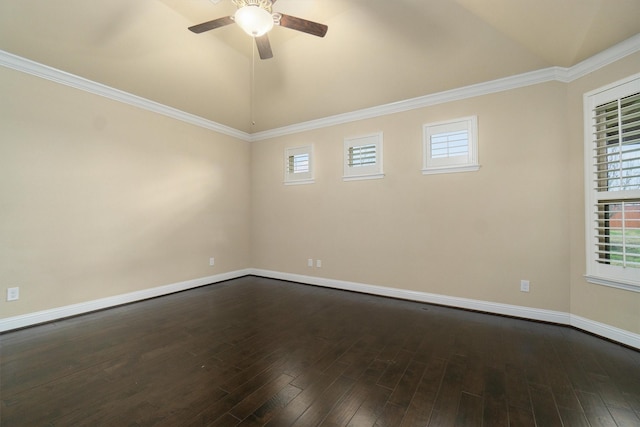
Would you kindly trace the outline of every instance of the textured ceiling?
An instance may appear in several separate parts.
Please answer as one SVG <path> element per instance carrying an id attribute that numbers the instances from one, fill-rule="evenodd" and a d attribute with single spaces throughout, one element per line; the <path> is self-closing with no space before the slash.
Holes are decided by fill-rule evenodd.
<path id="1" fill-rule="evenodd" d="M 553 66 L 571 66 L 640 32 L 640 0 L 278 0 L 273 10 L 327 24 L 330 28 L 324 39 L 276 26 L 269 35 L 275 58 L 253 63 L 253 41 L 234 24 L 198 35 L 186 30 L 189 26 L 234 13 L 232 0 L 56 0 L 0 0 L 0 49 L 181 110 L 250 133 L 362 109 Z"/>

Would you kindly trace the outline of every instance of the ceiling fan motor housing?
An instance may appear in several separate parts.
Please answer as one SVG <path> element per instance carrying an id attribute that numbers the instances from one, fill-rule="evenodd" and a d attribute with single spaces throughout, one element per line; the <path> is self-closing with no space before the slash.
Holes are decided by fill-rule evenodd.
<path id="1" fill-rule="evenodd" d="M 235 22 L 244 31 L 255 39 L 259 54 L 261 59 L 268 59 L 273 57 L 267 33 L 276 25 L 320 37 L 324 37 L 328 29 L 326 25 L 289 15 L 272 12 L 272 7 L 275 0 L 231 0 L 237 9 L 234 15 L 219 18 L 188 27 L 191 32 L 198 34 L 229 25 Z"/>
<path id="2" fill-rule="evenodd" d="M 239 9 L 246 6 L 253 6 L 261 8 L 266 10 L 271 13 L 272 11 L 272 0 L 232 0 L 233 2 Z"/>

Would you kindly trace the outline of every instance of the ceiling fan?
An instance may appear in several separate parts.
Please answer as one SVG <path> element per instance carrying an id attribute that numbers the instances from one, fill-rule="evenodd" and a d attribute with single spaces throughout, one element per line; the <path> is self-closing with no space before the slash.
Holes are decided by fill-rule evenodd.
<path id="1" fill-rule="evenodd" d="M 327 25 L 272 11 L 272 6 L 278 0 L 231 0 L 238 8 L 234 15 L 220 18 L 189 27 L 188 29 L 197 34 L 228 25 L 235 22 L 248 34 L 255 38 L 258 51 L 261 59 L 273 58 L 273 55 L 267 33 L 276 25 L 299 31 L 323 38 L 328 29 Z"/>

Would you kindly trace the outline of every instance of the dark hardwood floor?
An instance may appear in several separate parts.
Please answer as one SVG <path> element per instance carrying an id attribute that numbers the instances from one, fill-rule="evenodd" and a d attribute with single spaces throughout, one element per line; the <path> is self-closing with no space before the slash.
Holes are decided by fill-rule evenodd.
<path id="1" fill-rule="evenodd" d="M 260 278 L 244 278 L 1 335 L 0 418 L 1 426 L 202 426 L 533 426 L 640 426 L 640 353 L 570 328 Z"/>

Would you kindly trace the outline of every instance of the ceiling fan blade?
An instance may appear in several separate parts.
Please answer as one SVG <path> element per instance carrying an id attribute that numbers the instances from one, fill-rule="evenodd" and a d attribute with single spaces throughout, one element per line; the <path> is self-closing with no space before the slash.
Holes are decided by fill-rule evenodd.
<path id="1" fill-rule="evenodd" d="M 273 55 L 270 44 L 267 34 L 259 37 L 255 37 L 256 43 L 260 58 L 264 60 L 264 59 L 268 59 L 273 57 Z"/>
<path id="2" fill-rule="evenodd" d="M 324 37 L 328 29 L 327 25 L 322 24 L 285 14 L 281 14 L 280 26 L 286 27 L 295 30 L 307 33 L 316 36 L 320 37 Z"/>
<path id="3" fill-rule="evenodd" d="M 193 32 L 197 34 L 211 30 L 231 24 L 235 22 L 231 17 L 223 17 L 196 25 L 189 27 L 188 29 Z"/>

